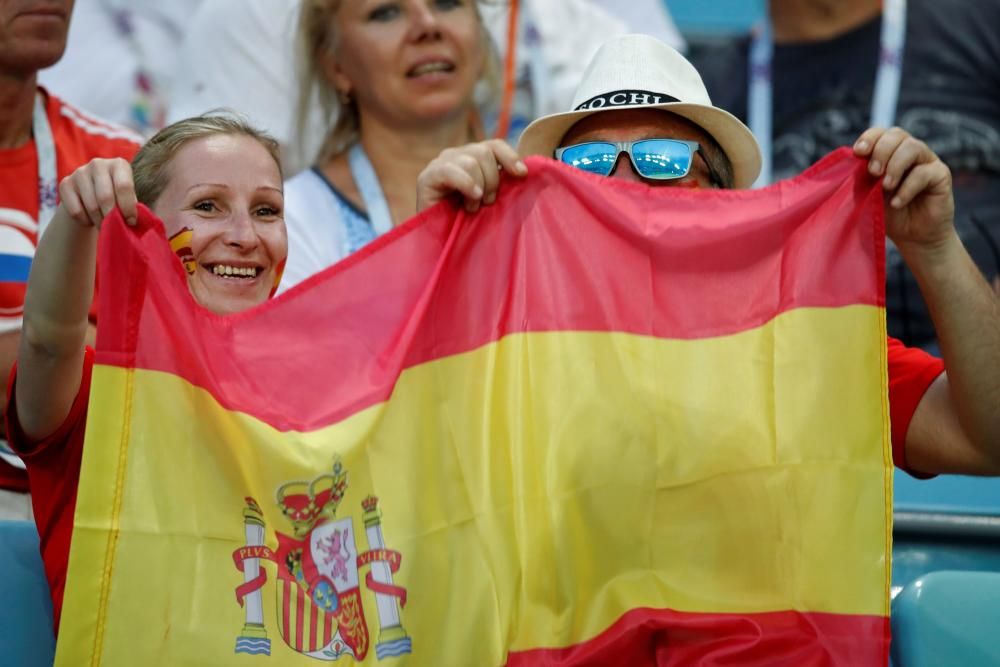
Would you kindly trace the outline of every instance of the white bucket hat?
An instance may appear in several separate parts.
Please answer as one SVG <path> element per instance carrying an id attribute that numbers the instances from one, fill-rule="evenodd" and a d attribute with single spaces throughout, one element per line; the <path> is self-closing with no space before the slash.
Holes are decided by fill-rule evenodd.
<path id="1" fill-rule="evenodd" d="M 572 111 L 540 117 L 530 124 L 521 135 L 517 150 L 522 156 L 541 155 L 551 157 L 566 133 L 575 123 L 588 116 L 605 111 L 648 108 L 666 110 L 689 120 L 704 130 L 716 140 L 732 164 L 735 188 L 749 188 L 761 169 L 761 151 L 748 127 L 730 113 L 712 105 L 702 79 L 693 65 L 674 49 L 647 35 L 633 34 L 613 38 L 601 46 L 588 66 L 574 96 Z"/>

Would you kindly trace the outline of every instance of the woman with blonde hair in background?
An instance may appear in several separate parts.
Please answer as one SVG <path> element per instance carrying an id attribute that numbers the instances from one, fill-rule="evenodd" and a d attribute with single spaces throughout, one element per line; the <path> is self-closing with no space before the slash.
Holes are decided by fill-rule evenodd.
<path id="1" fill-rule="evenodd" d="M 286 289 L 345 257 L 416 213 L 416 180 L 423 168 L 445 148 L 483 139 L 474 97 L 478 86 L 494 79 L 496 57 L 474 0 L 303 0 L 299 17 L 300 79 L 300 118 L 304 118 L 316 92 L 333 122 L 313 167 L 286 182 L 286 220 L 289 236 L 289 257 L 282 288 Z"/>

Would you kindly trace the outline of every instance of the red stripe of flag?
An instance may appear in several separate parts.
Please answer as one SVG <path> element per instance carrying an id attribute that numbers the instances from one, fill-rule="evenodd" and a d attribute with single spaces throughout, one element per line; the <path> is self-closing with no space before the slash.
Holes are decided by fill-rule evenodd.
<path id="1" fill-rule="evenodd" d="M 317 630 L 318 620 L 317 616 L 318 612 L 316 605 L 310 603 L 309 606 L 309 651 L 313 652 L 318 650 L 323 647 L 317 644 Z"/>
<path id="2" fill-rule="evenodd" d="M 674 667 L 695 665 L 706 667 L 735 665 L 734 655 L 741 667 L 818 667 L 830 665 L 887 664 L 889 655 L 890 620 L 886 617 L 797 612 L 779 612 L 748 614 L 700 614 L 643 608 L 629 611 L 603 633 L 588 641 L 566 648 L 538 649 L 508 654 L 507 667 L 558 667 L 572 665 L 616 665 Z"/>
<path id="3" fill-rule="evenodd" d="M 282 634 L 283 638 L 287 644 L 291 645 L 291 633 L 290 604 L 290 598 L 292 593 L 291 584 L 288 580 L 280 580 L 283 585 L 282 606 Z"/>
<path id="4" fill-rule="evenodd" d="M 295 647 L 297 651 L 302 652 L 304 645 L 304 628 L 306 621 L 304 617 L 304 593 L 299 586 L 295 586 L 296 612 L 295 643 Z"/>
<path id="5" fill-rule="evenodd" d="M 829 156 L 799 177 L 763 191 L 691 191 L 613 182 L 547 160 L 531 159 L 528 179 L 505 181 L 503 197 L 474 217 L 442 207 L 433 208 L 321 274 L 258 309 L 223 318 L 197 307 L 187 290 L 182 267 L 162 238 L 162 226 L 144 211 L 138 235 L 119 222 L 103 225 L 101 254 L 123 259 L 101 269 L 131 276 L 128 281 L 102 277 L 101 338 L 99 363 L 166 371 L 210 391 L 226 409 L 248 413 L 280 430 L 315 430 L 388 398 L 400 372 L 407 367 L 480 347 L 511 333 L 554 331 L 619 331 L 666 338 L 712 337 L 755 328 L 785 311 L 806 306 L 882 305 L 883 235 L 881 192 L 862 162 L 845 149 Z M 287 338 L 288 322 L 316 335 Z M 143 345 L 133 355 L 131 340 L 137 333 Z"/>

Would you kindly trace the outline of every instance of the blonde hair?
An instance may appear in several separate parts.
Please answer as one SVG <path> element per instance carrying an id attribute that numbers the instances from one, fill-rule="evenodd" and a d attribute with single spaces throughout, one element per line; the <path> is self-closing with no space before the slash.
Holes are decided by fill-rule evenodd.
<path id="1" fill-rule="evenodd" d="M 268 134 L 252 126 L 247 120 L 235 113 L 225 110 L 215 110 L 203 115 L 182 120 L 163 128 L 147 141 L 132 159 L 133 180 L 138 201 L 152 207 L 167 185 L 167 169 L 179 150 L 190 141 L 216 135 L 239 135 L 254 139 L 269 152 L 281 172 L 278 142 Z"/>
<path id="2" fill-rule="evenodd" d="M 323 62 L 324 56 L 332 53 L 336 45 L 336 37 L 333 27 L 333 18 L 343 0 L 301 0 L 298 19 L 296 61 L 299 85 L 296 112 L 297 141 L 306 159 L 323 161 L 344 151 L 358 139 L 359 117 L 355 101 L 351 98 L 344 103 L 328 79 Z M 489 104 L 498 97 L 501 77 L 498 52 L 482 21 L 477 2 L 473 0 L 473 6 L 480 22 L 481 36 L 486 49 L 484 70 L 470 103 Z M 318 153 L 306 145 L 305 131 L 314 100 L 318 100 L 324 119 L 335 119 L 327 131 Z"/>

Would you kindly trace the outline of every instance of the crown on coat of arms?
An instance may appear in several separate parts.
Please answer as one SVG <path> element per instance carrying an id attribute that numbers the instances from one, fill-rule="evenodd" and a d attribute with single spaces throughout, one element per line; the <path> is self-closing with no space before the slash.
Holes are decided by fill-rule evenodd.
<path id="1" fill-rule="evenodd" d="M 276 501 L 282 512 L 292 523 L 296 537 L 302 537 L 308 534 L 321 519 L 332 519 L 336 517 L 336 510 L 342 499 L 347 487 L 347 474 L 339 461 L 334 463 L 332 472 L 318 476 L 310 482 L 296 481 L 286 483 L 277 488 Z"/>

